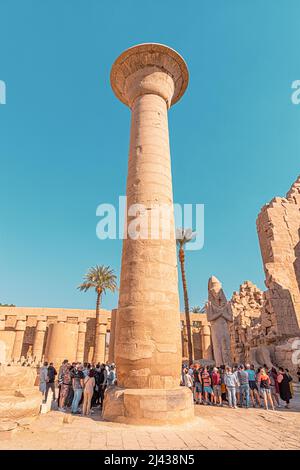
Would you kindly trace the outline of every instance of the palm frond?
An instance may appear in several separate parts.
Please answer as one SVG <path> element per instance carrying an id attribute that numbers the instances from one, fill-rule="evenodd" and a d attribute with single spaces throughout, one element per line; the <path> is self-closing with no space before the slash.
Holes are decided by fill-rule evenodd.
<path id="1" fill-rule="evenodd" d="M 196 236 L 196 232 L 194 231 L 190 228 L 186 229 L 184 228 L 177 228 L 176 231 L 176 240 L 177 244 L 181 247 L 183 246 L 190 241 Z"/>
<path id="2" fill-rule="evenodd" d="M 114 293 L 117 289 L 117 277 L 114 272 L 109 266 L 97 265 L 90 268 L 84 277 L 84 282 L 77 287 L 80 290 L 85 292 L 92 288 L 94 288 L 97 292 L 106 293 L 106 290 L 109 290 Z"/>
<path id="3" fill-rule="evenodd" d="M 201 307 L 199 306 L 194 306 L 191 311 L 193 313 L 201 313 Z"/>

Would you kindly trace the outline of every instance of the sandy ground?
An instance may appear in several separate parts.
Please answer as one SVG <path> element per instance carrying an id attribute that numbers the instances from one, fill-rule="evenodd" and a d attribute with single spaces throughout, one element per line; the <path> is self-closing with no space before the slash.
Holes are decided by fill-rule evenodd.
<path id="1" fill-rule="evenodd" d="M 98 410 L 90 417 L 73 416 L 53 410 L 47 414 L 38 416 L 31 424 L 26 425 L 15 433 L 9 439 L 0 439 L 0 449 L 22 450 L 27 449 L 79 449 L 120 450 L 157 449 L 161 450 L 180 449 L 186 450 L 227 449 L 300 449 L 300 398 L 294 400 L 290 410 L 280 409 L 274 412 L 261 409 L 240 409 L 232 410 L 226 407 L 200 406 L 195 406 L 195 419 L 190 423 L 179 426 L 167 426 L 157 427 L 124 425 L 102 421 Z"/>

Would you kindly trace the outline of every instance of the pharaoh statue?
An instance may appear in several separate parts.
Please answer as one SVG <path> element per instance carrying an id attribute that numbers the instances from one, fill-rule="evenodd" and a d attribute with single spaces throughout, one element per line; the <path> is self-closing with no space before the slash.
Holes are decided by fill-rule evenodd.
<path id="1" fill-rule="evenodd" d="M 224 364 L 231 364 L 230 343 L 229 322 L 233 322 L 231 307 L 224 294 L 220 281 L 213 275 L 208 282 L 208 301 L 206 305 L 207 320 L 211 323 L 211 330 L 214 358 L 217 366 Z"/>

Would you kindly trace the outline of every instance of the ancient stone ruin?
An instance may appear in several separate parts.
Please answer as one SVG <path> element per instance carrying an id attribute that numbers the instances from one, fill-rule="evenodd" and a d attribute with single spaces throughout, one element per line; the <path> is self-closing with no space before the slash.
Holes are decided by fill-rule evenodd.
<path id="1" fill-rule="evenodd" d="M 235 364 L 246 363 L 254 363 L 255 365 L 262 364 L 269 362 L 269 358 L 267 361 L 262 357 L 263 353 L 260 353 L 260 357 L 256 357 L 255 353 L 260 345 L 261 325 L 262 309 L 264 301 L 263 299 L 264 295 L 260 289 L 250 281 L 245 281 L 240 287 L 239 291 L 233 293 L 231 301 L 231 305 L 233 316 L 233 322 L 230 329 L 232 359 Z"/>
<path id="2" fill-rule="evenodd" d="M 24 362 L 25 358 L 38 365 L 43 361 L 54 362 L 57 367 L 66 357 L 71 361 L 92 361 L 96 343 L 95 333 L 96 325 L 95 310 L 89 310 L 54 308 L 42 308 L 22 307 L 0 306 L 0 363 L 5 364 L 9 363 L 20 364 Z M 101 348 L 99 358 L 100 362 L 105 362 L 108 358 L 108 343 L 111 331 L 110 323 L 113 316 L 109 310 L 100 309 L 100 321 L 103 328 L 99 331 Z"/>
<path id="3" fill-rule="evenodd" d="M 295 377 L 297 362 L 300 358 L 300 338 L 299 327 L 300 323 L 299 282 L 300 178 L 298 178 L 285 198 L 275 198 L 262 208 L 257 220 L 257 227 L 266 277 L 266 291 L 262 291 L 249 280 L 240 285 L 239 291 L 233 293 L 230 303 L 233 321 L 223 323 L 224 335 L 230 334 L 230 349 L 231 359 L 233 363 L 250 362 L 257 364 L 277 364 L 288 368 Z M 45 359 L 53 362 L 58 366 L 65 357 L 71 360 L 92 361 L 95 344 L 95 310 L 89 310 L 33 308 L 0 306 L 0 364 L 10 363 L 21 364 L 25 357 L 31 357 L 36 364 Z M 217 342 L 213 340 L 214 316 L 211 316 L 211 298 L 204 313 L 191 313 L 193 355 L 194 359 L 206 363 L 221 362 L 216 358 Z M 101 341 L 101 357 L 104 361 L 116 362 L 117 320 L 119 313 L 117 308 L 111 311 L 101 310 L 100 315 L 103 326 L 103 337 Z M 181 355 L 183 360 L 187 361 L 187 338 L 185 320 L 185 315 L 181 312 L 179 324 L 181 328 Z"/>
<path id="4" fill-rule="evenodd" d="M 276 197 L 268 204 L 263 207 L 257 219 L 257 229 L 266 278 L 265 282 L 267 287 L 264 320 L 266 326 L 264 332 L 266 336 L 275 336 L 279 339 L 290 338 L 288 337 L 299 335 L 300 331 L 300 214 L 300 176 L 287 194 L 285 198 Z"/>
<path id="5" fill-rule="evenodd" d="M 300 214 L 300 176 L 285 197 L 277 197 L 263 207 L 257 219 L 257 229 L 266 279 L 265 283 L 267 288 L 265 292 L 260 291 L 255 285 L 248 281 L 241 285 L 239 292 L 234 293 L 231 301 L 234 320 L 231 332 L 231 347 L 233 358 L 236 362 L 250 361 L 259 364 L 276 364 L 288 368 L 295 377 L 297 366 L 300 362 Z"/>
<path id="6" fill-rule="evenodd" d="M 41 394 L 36 383 L 37 377 L 37 371 L 35 367 L 23 367 L 19 365 L 0 365 L 0 439 L 7 438 L 27 424 L 39 414 L 41 405 Z"/>

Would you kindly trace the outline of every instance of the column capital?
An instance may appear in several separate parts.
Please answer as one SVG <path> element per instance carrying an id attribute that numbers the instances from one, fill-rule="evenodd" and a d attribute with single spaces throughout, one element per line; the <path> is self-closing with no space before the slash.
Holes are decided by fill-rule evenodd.
<path id="1" fill-rule="evenodd" d="M 106 333 L 107 329 L 107 323 L 105 323 L 101 322 L 97 324 L 96 327 L 99 333 L 102 334 Z"/>
<path id="2" fill-rule="evenodd" d="M 78 331 L 81 333 L 85 333 L 87 329 L 87 323 L 84 321 L 80 321 L 78 324 L 79 328 Z"/>
<path id="3" fill-rule="evenodd" d="M 19 321 L 25 321 L 27 320 L 27 316 L 25 315 L 17 315 L 16 320 Z"/>
<path id="4" fill-rule="evenodd" d="M 126 50 L 117 58 L 112 67 L 110 78 L 112 88 L 116 96 L 126 105 L 131 107 L 136 98 L 144 94 L 156 94 L 162 97 L 166 102 L 168 107 L 176 103 L 184 93 L 188 84 L 188 71 L 187 66 L 183 58 L 173 49 L 161 44 L 147 43 L 134 46 Z"/>
<path id="5" fill-rule="evenodd" d="M 37 321 L 47 321 L 47 316 L 41 315 L 37 317 Z"/>
<path id="6" fill-rule="evenodd" d="M 26 327 L 26 320 L 17 319 L 16 325 L 15 328 L 16 331 L 25 331 Z"/>
<path id="7" fill-rule="evenodd" d="M 46 320 L 38 319 L 36 327 L 37 332 L 38 331 L 46 331 L 47 327 L 47 322 Z"/>

